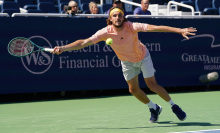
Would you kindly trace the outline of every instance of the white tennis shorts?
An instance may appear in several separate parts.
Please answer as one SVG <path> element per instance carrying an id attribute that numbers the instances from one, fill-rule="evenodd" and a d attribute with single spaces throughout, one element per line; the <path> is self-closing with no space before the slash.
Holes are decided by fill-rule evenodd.
<path id="1" fill-rule="evenodd" d="M 147 53 L 147 54 L 144 59 L 139 62 L 135 63 L 130 62 L 126 61 L 121 61 L 122 69 L 125 80 L 128 81 L 130 80 L 141 73 L 142 70 L 143 77 L 146 78 L 153 77 L 155 72 L 156 72 L 153 66 L 152 60 L 150 54 L 148 50 Z"/>

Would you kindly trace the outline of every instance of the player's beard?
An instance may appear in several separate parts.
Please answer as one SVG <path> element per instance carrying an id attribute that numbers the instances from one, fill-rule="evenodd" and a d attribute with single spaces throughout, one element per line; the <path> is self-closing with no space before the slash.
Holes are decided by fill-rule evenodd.
<path id="1" fill-rule="evenodd" d="M 123 24 L 123 21 L 120 25 L 116 25 L 113 23 L 111 23 L 115 26 L 113 27 L 120 28 L 121 28 Z"/>

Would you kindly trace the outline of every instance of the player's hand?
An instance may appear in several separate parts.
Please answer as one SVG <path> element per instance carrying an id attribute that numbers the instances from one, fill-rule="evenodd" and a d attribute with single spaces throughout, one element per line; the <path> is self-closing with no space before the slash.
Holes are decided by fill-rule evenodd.
<path id="1" fill-rule="evenodd" d="M 181 32 L 182 36 L 188 40 L 189 40 L 188 36 L 186 35 L 195 35 L 195 32 L 197 32 L 196 28 L 191 27 L 182 29 L 181 28 Z"/>
<path id="2" fill-rule="evenodd" d="M 52 53 L 55 54 L 59 55 L 60 54 L 64 52 L 63 46 L 56 46 L 53 51 Z"/>

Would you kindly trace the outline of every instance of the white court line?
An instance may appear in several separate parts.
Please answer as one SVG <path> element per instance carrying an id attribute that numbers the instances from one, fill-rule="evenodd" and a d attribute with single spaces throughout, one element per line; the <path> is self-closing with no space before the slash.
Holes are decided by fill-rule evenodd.
<path id="1" fill-rule="evenodd" d="M 210 130 L 204 130 L 192 131 L 178 132 L 169 132 L 172 133 L 220 133 L 220 129 L 214 129 Z"/>

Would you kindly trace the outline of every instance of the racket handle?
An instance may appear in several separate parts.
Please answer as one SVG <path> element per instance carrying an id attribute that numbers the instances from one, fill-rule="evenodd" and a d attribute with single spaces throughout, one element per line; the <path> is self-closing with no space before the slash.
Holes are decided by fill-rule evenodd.
<path id="1" fill-rule="evenodd" d="M 53 52 L 54 49 L 50 48 L 44 48 L 44 51 L 51 52 Z"/>

